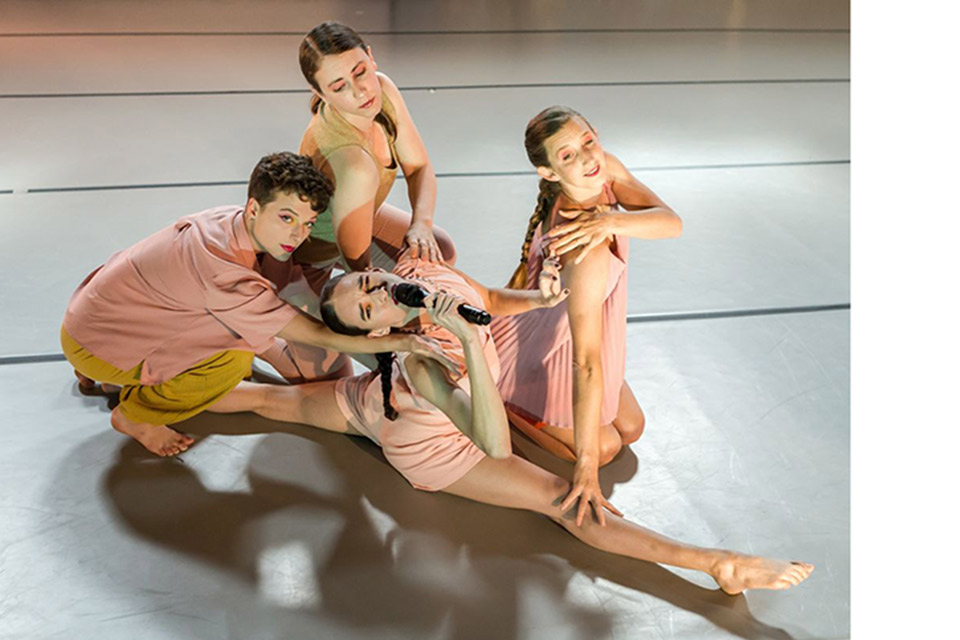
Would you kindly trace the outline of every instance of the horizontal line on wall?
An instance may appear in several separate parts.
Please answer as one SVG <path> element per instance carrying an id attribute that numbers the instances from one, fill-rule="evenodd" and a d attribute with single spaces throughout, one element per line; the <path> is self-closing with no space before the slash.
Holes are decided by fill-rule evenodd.
<path id="1" fill-rule="evenodd" d="M 357 31 L 363 36 L 471 35 L 526 34 L 532 35 L 545 34 L 625 33 L 833 33 L 850 33 L 850 28 L 734 28 L 718 27 L 716 28 L 628 28 L 542 29 L 468 30 L 406 30 L 384 31 Z M 302 36 L 306 33 L 300 29 L 296 31 L 164 31 L 160 32 L 142 31 L 110 32 L 46 32 L 0 33 L 0 37 L 13 38 L 82 37 L 172 37 L 189 36 L 193 37 L 268 36 Z"/>
<path id="2" fill-rule="evenodd" d="M 627 323 L 639 323 L 690 320 L 714 319 L 774 315 L 846 310 L 851 308 L 850 303 L 838 303 L 838 304 L 789 307 L 778 307 L 732 310 L 707 311 L 653 314 L 633 314 L 627 316 Z"/>
<path id="3" fill-rule="evenodd" d="M 248 184 L 246 180 L 226 181 L 116 185 L 30 188 L 25 191 L 29 194 L 75 192 L 102 191 L 137 189 L 180 188 L 222 186 L 240 186 Z M 834 165 L 849 164 L 850 159 L 839 159 L 836 160 L 788 161 L 783 162 L 741 163 L 696 165 L 662 166 L 628 167 L 631 172 L 726 169 L 802 166 Z M 458 172 L 436 173 L 437 179 L 448 178 L 501 177 L 535 175 L 533 170 L 486 172 Z M 403 175 L 398 175 L 398 179 L 404 179 Z M 3 193 L 13 193 L 13 191 L 8 191 Z"/>
<path id="4" fill-rule="evenodd" d="M 701 86 L 734 85 L 799 84 L 850 83 L 850 78 L 801 78 L 799 79 L 744 79 L 698 80 L 627 81 L 539 83 L 517 83 L 421 86 L 400 86 L 399 90 L 407 92 L 503 89 L 572 88 L 599 87 L 656 86 Z M 270 95 L 309 94 L 309 89 L 236 89 L 214 90 L 156 91 L 106 92 L 44 93 L 28 93 L 0 94 L 0 99 L 96 98 L 139 97 L 182 97 L 248 95 Z"/>
<path id="5" fill-rule="evenodd" d="M 850 303 L 841 304 L 769 308 L 686 313 L 643 314 L 627 315 L 627 323 L 654 322 L 662 322 L 682 320 L 710 319 L 800 313 L 840 310 L 850 310 Z M 26 364 L 65 361 L 65 356 L 60 353 L 48 353 L 44 354 L 35 354 L 0 356 L 0 365 Z"/>
<path id="6" fill-rule="evenodd" d="M 117 190 L 136 189 L 177 188 L 219 186 L 240 186 L 248 184 L 245 180 L 198 182 L 190 183 L 168 183 L 92 186 L 30 188 L 25 193 L 49 193 Z M 718 169 L 829 165 L 850 164 L 850 159 L 834 160 L 794 161 L 780 162 L 691 165 L 631 167 L 627 169 L 633 172 L 683 170 L 701 170 Z M 501 177 L 536 175 L 533 170 L 486 172 L 453 172 L 436 174 L 437 179 L 446 178 Z M 397 179 L 405 179 L 400 174 Z"/>

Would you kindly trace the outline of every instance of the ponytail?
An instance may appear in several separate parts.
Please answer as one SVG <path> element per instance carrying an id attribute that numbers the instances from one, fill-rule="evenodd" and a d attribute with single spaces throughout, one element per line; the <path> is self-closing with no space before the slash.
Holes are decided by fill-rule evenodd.
<path id="1" fill-rule="evenodd" d="M 388 352 L 375 353 L 377 361 L 380 378 L 383 407 L 385 417 L 391 421 L 395 421 L 398 416 L 396 409 L 392 405 L 391 401 L 392 393 L 392 366 L 395 354 Z"/>
<path id="2" fill-rule="evenodd" d="M 530 219 L 524 242 L 522 246 L 520 262 L 508 283 L 506 288 L 517 289 L 525 289 L 527 284 L 527 266 L 530 247 L 537 228 L 545 220 L 552 210 L 560 191 L 559 183 L 541 179 L 539 185 L 539 190 L 536 207 Z"/>

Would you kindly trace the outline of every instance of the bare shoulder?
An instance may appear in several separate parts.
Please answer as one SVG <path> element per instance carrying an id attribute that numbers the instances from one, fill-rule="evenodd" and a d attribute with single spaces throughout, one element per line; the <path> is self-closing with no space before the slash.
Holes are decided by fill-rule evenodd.
<path id="1" fill-rule="evenodd" d="M 376 74 L 382 89 L 389 97 L 393 102 L 402 98 L 398 87 L 387 75 L 377 70 Z"/>

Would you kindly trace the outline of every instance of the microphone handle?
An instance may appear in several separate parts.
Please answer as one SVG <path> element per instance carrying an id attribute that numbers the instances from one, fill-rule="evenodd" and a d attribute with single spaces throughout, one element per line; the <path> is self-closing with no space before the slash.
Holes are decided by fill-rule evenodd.
<path id="1" fill-rule="evenodd" d="M 458 307 L 458 311 L 462 317 L 472 324 L 483 325 L 488 325 L 492 319 L 491 315 L 486 311 L 467 304 L 460 304 Z"/>

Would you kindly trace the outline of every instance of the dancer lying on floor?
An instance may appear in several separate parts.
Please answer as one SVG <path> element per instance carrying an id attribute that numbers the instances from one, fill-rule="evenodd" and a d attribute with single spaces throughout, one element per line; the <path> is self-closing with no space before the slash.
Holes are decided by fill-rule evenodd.
<path id="1" fill-rule="evenodd" d="M 111 415 L 111 424 L 159 456 L 176 455 L 191 445 L 194 439 L 169 427 L 199 413 L 231 391 L 250 372 L 254 354 L 273 347 L 277 337 L 312 347 L 325 347 L 340 352 L 372 353 L 386 349 L 414 351 L 445 359 L 430 343 L 412 335 L 385 336 L 377 340 L 336 334 L 279 299 L 275 289 L 303 274 L 288 259 L 307 236 L 319 212 L 327 206 L 331 185 L 307 158 L 290 153 L 279 153 L 262 158 L 251 174 L 246 207 L 220 207 L 186 217 L 112 257 L 83 281 L 69 301 L 61 332 L 62 348 L 83 386 L 90 387 L 97 381 L 120 386 L 120 402 Z M 288 267 L 281 282 L 260 274 L 260 259 L 267 255 Z"/>
<path id="2" fill-rule="evenodd" d="M 292 386 L 243 383 L 209 410 L 219 412 L 253 411 L 270 419 L 302 423 L 341 433 L 366 436 L 381 446 L 387 460 L 415 487 L 429 491 L 440 491 L 490 504 L 533 511 L 548 516 L 584 542 L 599 549 L 633 558 L 703 571 L 712 576 L 726 593 L 736 594 L 747 588 L 785 589 L 808 578 L 814 566 L 686 545 L 609 514 L 602 523 L 602 508 L 579 524 L 572 513 L 558 505 L 571 489 L 569 482 L 511 453 L 510 432 L 504 407 L 495 385 L 500 363 L 488 328 L 466 323 L 455 309 L 463 302 L 499 314 L 519 313 L 531 308 L 556 306 L 567 295 L 560 285 L 556 263 L 544 262 L 537 291 L 489 290 L 452 268 L 402 256 L 393 274 L 381 271 L 355 272 L 336 277 L 324 287 L 321 307 L 326 325 L 345 334 L 378 336 L 410 330 L 438 340 L 462 367 L 454 377 L 432 361 L 416 354 L 398 356 L 395 367 L 390 354 L 379 354 L 380 370 L 354 377 Z M 395 287 L 409 281 L 427 288 L 426 310 L 408 307 L 394 299 Z"/>

